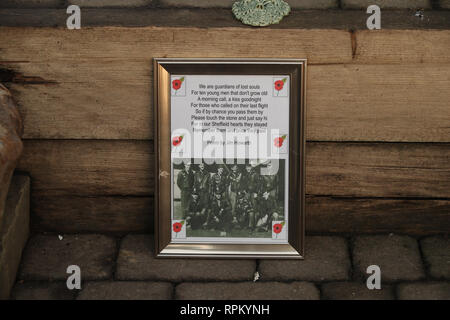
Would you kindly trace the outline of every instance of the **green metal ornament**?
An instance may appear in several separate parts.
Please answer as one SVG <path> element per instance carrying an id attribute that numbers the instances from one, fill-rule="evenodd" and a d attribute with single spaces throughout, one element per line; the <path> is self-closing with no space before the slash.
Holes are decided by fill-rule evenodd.
<path id="1" fill-rule="evenodd" d="M 290 10 L 290 6 L 283 0 L 242 0 L 234 3 L 232 7 L 232 11 L 236 18 L 245 24 L 255 26 L 266 26 L 279 23 L 283 18 L 285 16 L 289 14 Z"/>

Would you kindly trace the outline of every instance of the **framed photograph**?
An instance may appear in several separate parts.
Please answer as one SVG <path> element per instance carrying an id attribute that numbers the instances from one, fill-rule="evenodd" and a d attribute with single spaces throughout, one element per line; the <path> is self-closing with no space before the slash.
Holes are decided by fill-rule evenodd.
<path id="1" fill-rule="evenodd" d="M 305 91 L 306 59 L 177 59 L 162 58 L 154 60 L 154 74 L 155 134 L 154 139 L 156 171 L 155 188 L 155 252 L 157 257 L 264 258 L 302 258 L 304 254 L 305 160 Z"/>

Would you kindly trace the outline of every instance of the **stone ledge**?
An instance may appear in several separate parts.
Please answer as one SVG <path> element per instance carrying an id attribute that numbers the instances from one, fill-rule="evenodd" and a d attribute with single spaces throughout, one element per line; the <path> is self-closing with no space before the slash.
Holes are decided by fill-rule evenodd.
<path id="1" fill-rule="evenodd" d="M 10 186 L 8 196 L 6 200 L 4 219 L 4 223 L 0 229 L 0 299 L 7 299 L 14 284 L 22 255 L 23 250 L 27 241 L 29 234 L 30 204 L 30 177 L 23 175 L 15 175 Z"/>
<path id="2" fill-rule="evenodd" d="M 126 27 L 145 27 L 149 26 L 168 27 L 187 27 L 212 28 L 233 27 L 258 29 L 243 24 L 236 20 L 229 9 L 177 9 L 169 8 L 147 9 L 143 8 L 131 9 L 106 9 L 84 8 L 82 14 L 81 27 L 119 26 Z M 367 14 L 364 10 L 293 10 L 290 15 L 286 17 L 278 24 L 262 28 L 260 30 L 275 29 L 328 29 L 351 30 L 367 30 L 366 24 Z M 415 16 L 415 10 L 392 10 L 383 12 L 382 29 L 450 29 L 450 10 L 435 10 L 425 11 L 423 19 Z M 61 27 L 66 28 L 66 20 L 68 16 L 65 9 L 0 9 L 0 26 L 25 27 Z"/>

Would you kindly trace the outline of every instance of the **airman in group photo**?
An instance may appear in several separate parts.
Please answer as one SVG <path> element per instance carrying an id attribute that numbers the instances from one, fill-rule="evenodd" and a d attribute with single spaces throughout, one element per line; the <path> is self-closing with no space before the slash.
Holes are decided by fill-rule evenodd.
<path id="1" fill-rule="evenodd" d="M 271 170 L 272 166 L 271 162 L 253 162 L 248 160 L 243 163 L 221 163 L 207 164 L 202 161 L 197 164 L 194 160 L 174 166 L 174 188 L 178 197 L 174 195 L 174 218 L 186 221 L 187 236 L 191 237 L 212 236 L 244 237 L 263 236 L 270 237 L 271 233 L 272 221 L 284 219 L 284 171 L 282 164 L 278 166 L 278 170 Z M 279 160 L 284 166 L 284 160 Z M 261 168 L 265 169 L 263 174 Z"/>

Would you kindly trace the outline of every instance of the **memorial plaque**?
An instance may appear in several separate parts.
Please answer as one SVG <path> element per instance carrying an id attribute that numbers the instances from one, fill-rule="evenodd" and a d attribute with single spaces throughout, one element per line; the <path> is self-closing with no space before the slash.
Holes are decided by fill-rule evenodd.
<path id="1" fill-rule="evenodd" d="M 229 257 L 302 258 L 304 243 L 304 195 L 305 83 L 306 59 L 273 60 L 211 59 L 154 59 L 154 68 L 156 184 L 155 203 L 155 223 L 156 253 L 158 257 Z"/>

